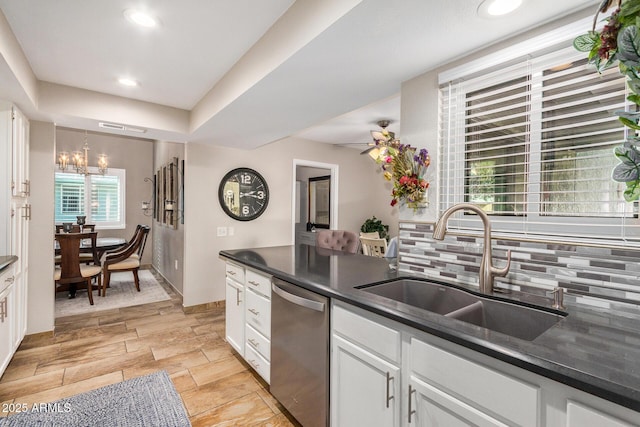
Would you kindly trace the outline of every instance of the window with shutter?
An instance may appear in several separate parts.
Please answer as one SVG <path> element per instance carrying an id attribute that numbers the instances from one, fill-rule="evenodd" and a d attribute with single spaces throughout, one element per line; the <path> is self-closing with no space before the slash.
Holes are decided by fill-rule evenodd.
<path id="1" fill-rule="evenodd" d="M 568 45 L 571 40 L 567 37 L 567 43 L 530 54 L 527 58 L 494 65 L 490 70 L 441 82 L 440 193 L 440 210 L 461 202 L 475 203 L 492 217 L 492 229 L 498 232 L 552 237 L 570 237 L 637 242 L 640 237 L 637 203 L 626 203 L 623 198 L 624 185 L 611 180 L 611 171 L 618 162 L 612 150 L 624 141 L 626 131 L 613 112 L 628 109 L 633 105 L 626 100 L 625 78 L 614 67 L 599 75 L 581 54 Z M 482 226 L 476 215 L 464 211 L 449 222 L 450 227 L 462 230 L 481 230 Z"/>
<path id="2" fill-rule="evenodd" d="M 87 215 L 86 222 L 94 224 L 99 228 L 125 228 L 124 212 L 125 188 L 125 170 L 110 168 L 106 175 L 94 174 L 88 176 L 71 173 L 56 172 L 55 177 L 56 204 L 55 209 L 55 223 L 70 222 L 75 222 L 78 215 Z"/>

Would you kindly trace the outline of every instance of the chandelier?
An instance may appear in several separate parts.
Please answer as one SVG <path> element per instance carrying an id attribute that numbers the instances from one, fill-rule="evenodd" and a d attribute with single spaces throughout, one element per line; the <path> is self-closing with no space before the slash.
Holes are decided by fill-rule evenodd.
<path id="1" fill-rule="evenodd" d="M 87 140 L 87 131 L 85 130 L 84 146 L 83 146 L 82 151 L 76 151 L 69 155 L 69 153 L 63 151 L 58 154 L 57 164 L 59 169 L 63 171 L 67 170 L 70 164 L 74 168 L 77 173 L 87 175 L 95 174 L 89 171 L 88 160 L 88 153 L 90 149 Z M 107 172 L 108 168 L 107 156 L 101 153 L 98 157 L 98 164 L 97 168 L 99 174 L 103 175 Z"/>

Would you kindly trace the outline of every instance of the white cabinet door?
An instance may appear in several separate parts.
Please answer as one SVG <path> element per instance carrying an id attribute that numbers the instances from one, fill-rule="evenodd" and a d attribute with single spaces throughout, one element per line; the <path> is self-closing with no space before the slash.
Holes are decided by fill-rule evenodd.
<path id="1" fill-rule="evenodd" d="M 245 321 L 244 317 L 245 309 L 245 290 L 243 285 L 228 277 L 226 279 L 226 300 L 225 304 L 226 322 L 226 341 L 239 353 L 244 357 L 244 339 Z"/>
<path id="2" fill-rule="evenodd" d="M 15 197 L 28 197 L 30 191 L 29 186 L 29 123 L 25 116 L 17 109 L 13 106 L 12 111 L 12 138 L 11 142 L 12 146 L 12 195 Z"/>
<path id="3" fill-rule="evenodd" d="M 11 265 L 4 273 L 0 275 L 0 365 L 0 376 L 2 376 L 14 353 L 16 346 L 14 318 L 15 320 L 15 304 L 13 267 Z"/>
<path id="4" fill-rule="evenodd" d="M 471 426 L 486 427 L 507 426 L 488 415 L 458 400 L 414 376 L 410 376 L 409 383 L 409 403 L 406 424 L 408 426 L 427 427 L 460 427 Z"/>
<path id="5" fill-rule="evenodd" d="M 331 407 L 331 426 L 344 426 L 391 427 L 400 425 L 400 370 L 398 366 L 389 363 L 358 346 L 334 334 L 332 338 Z"/>

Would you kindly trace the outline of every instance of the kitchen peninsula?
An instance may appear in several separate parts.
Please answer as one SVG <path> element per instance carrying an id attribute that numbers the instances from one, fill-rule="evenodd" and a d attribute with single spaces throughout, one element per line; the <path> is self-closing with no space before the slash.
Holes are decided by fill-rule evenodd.
<path id="1" fill-rule="evenodd" d="M 380 414 L 371 406 L 368 411 L 383 420 L 383 413 L 390 408 L 391 425 L 402 425 L 432 416 L 446 421 L 445 415 L 433 415 L 433 405 L 451 408 L 468 422 L 478 419 L 499 423 L 530 425 L 580 425 L 583 420 L 598 421 L 598 425 L 635 425 L 640 418 L 640 316 L 612 313 L 600 308 L 575 305 L 566 306 L 567 316 L 533 340 L 523 340 L 414 307 L 366 292 L 363 287 L 404 277 L 390 268 L 387 260 L 327 250 L 304 245 L 220 251 L 220 256 L 227 264 L 288 282 L 331 299 L 331 425 L 341 425 L 341 421 L 349 420 L 349 410 L 342 411 L 341 399 L 355 399 L 345 394 L 350 388 L 348 370 L 339 373 L 342 349 L 357 343 L 385 365 L 394 365 L 398 370 L 386 369 L 386 382 L 382 387 L 388 407 L 380 409 Z M 522 295 L 514 291 L 507 298 L 551 308 L 552 299 Z M 361 405 L 367 396 L 356 396 Z"/>

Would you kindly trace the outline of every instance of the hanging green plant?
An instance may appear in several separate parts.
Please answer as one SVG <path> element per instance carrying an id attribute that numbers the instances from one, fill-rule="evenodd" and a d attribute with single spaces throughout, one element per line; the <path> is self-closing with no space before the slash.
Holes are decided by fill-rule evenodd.
<path id="1" fill-rule="evenodd" d="M 632 93 L 627 97 L 629 101 L 640 107 L 640 0 L 604 0 L 600 5 L 594 19 L 594 24 L 592 30 L 574 39 L 573 46 L 579 51 L 588 52 L 588 61 L 594 64 L 599 72 L 617 64 L 619 68 L 620 73 L 626 76 L 628 88 Z M 624 199 L 630 202 L 640 199 L 640 138 L 636 133 L 640 128 L 640 112 L 616 111 L 619 121 L 631 130 L 630 135 L 622 145 L 615 148 L 614 154 L 621 162 L 613 169 L 612 180 L 626 184 Z M 607 23 L 600 32 L 595 29 L 598 15 L 606 12 L 613 6 L 617 7 L 606 19 Z"/>

